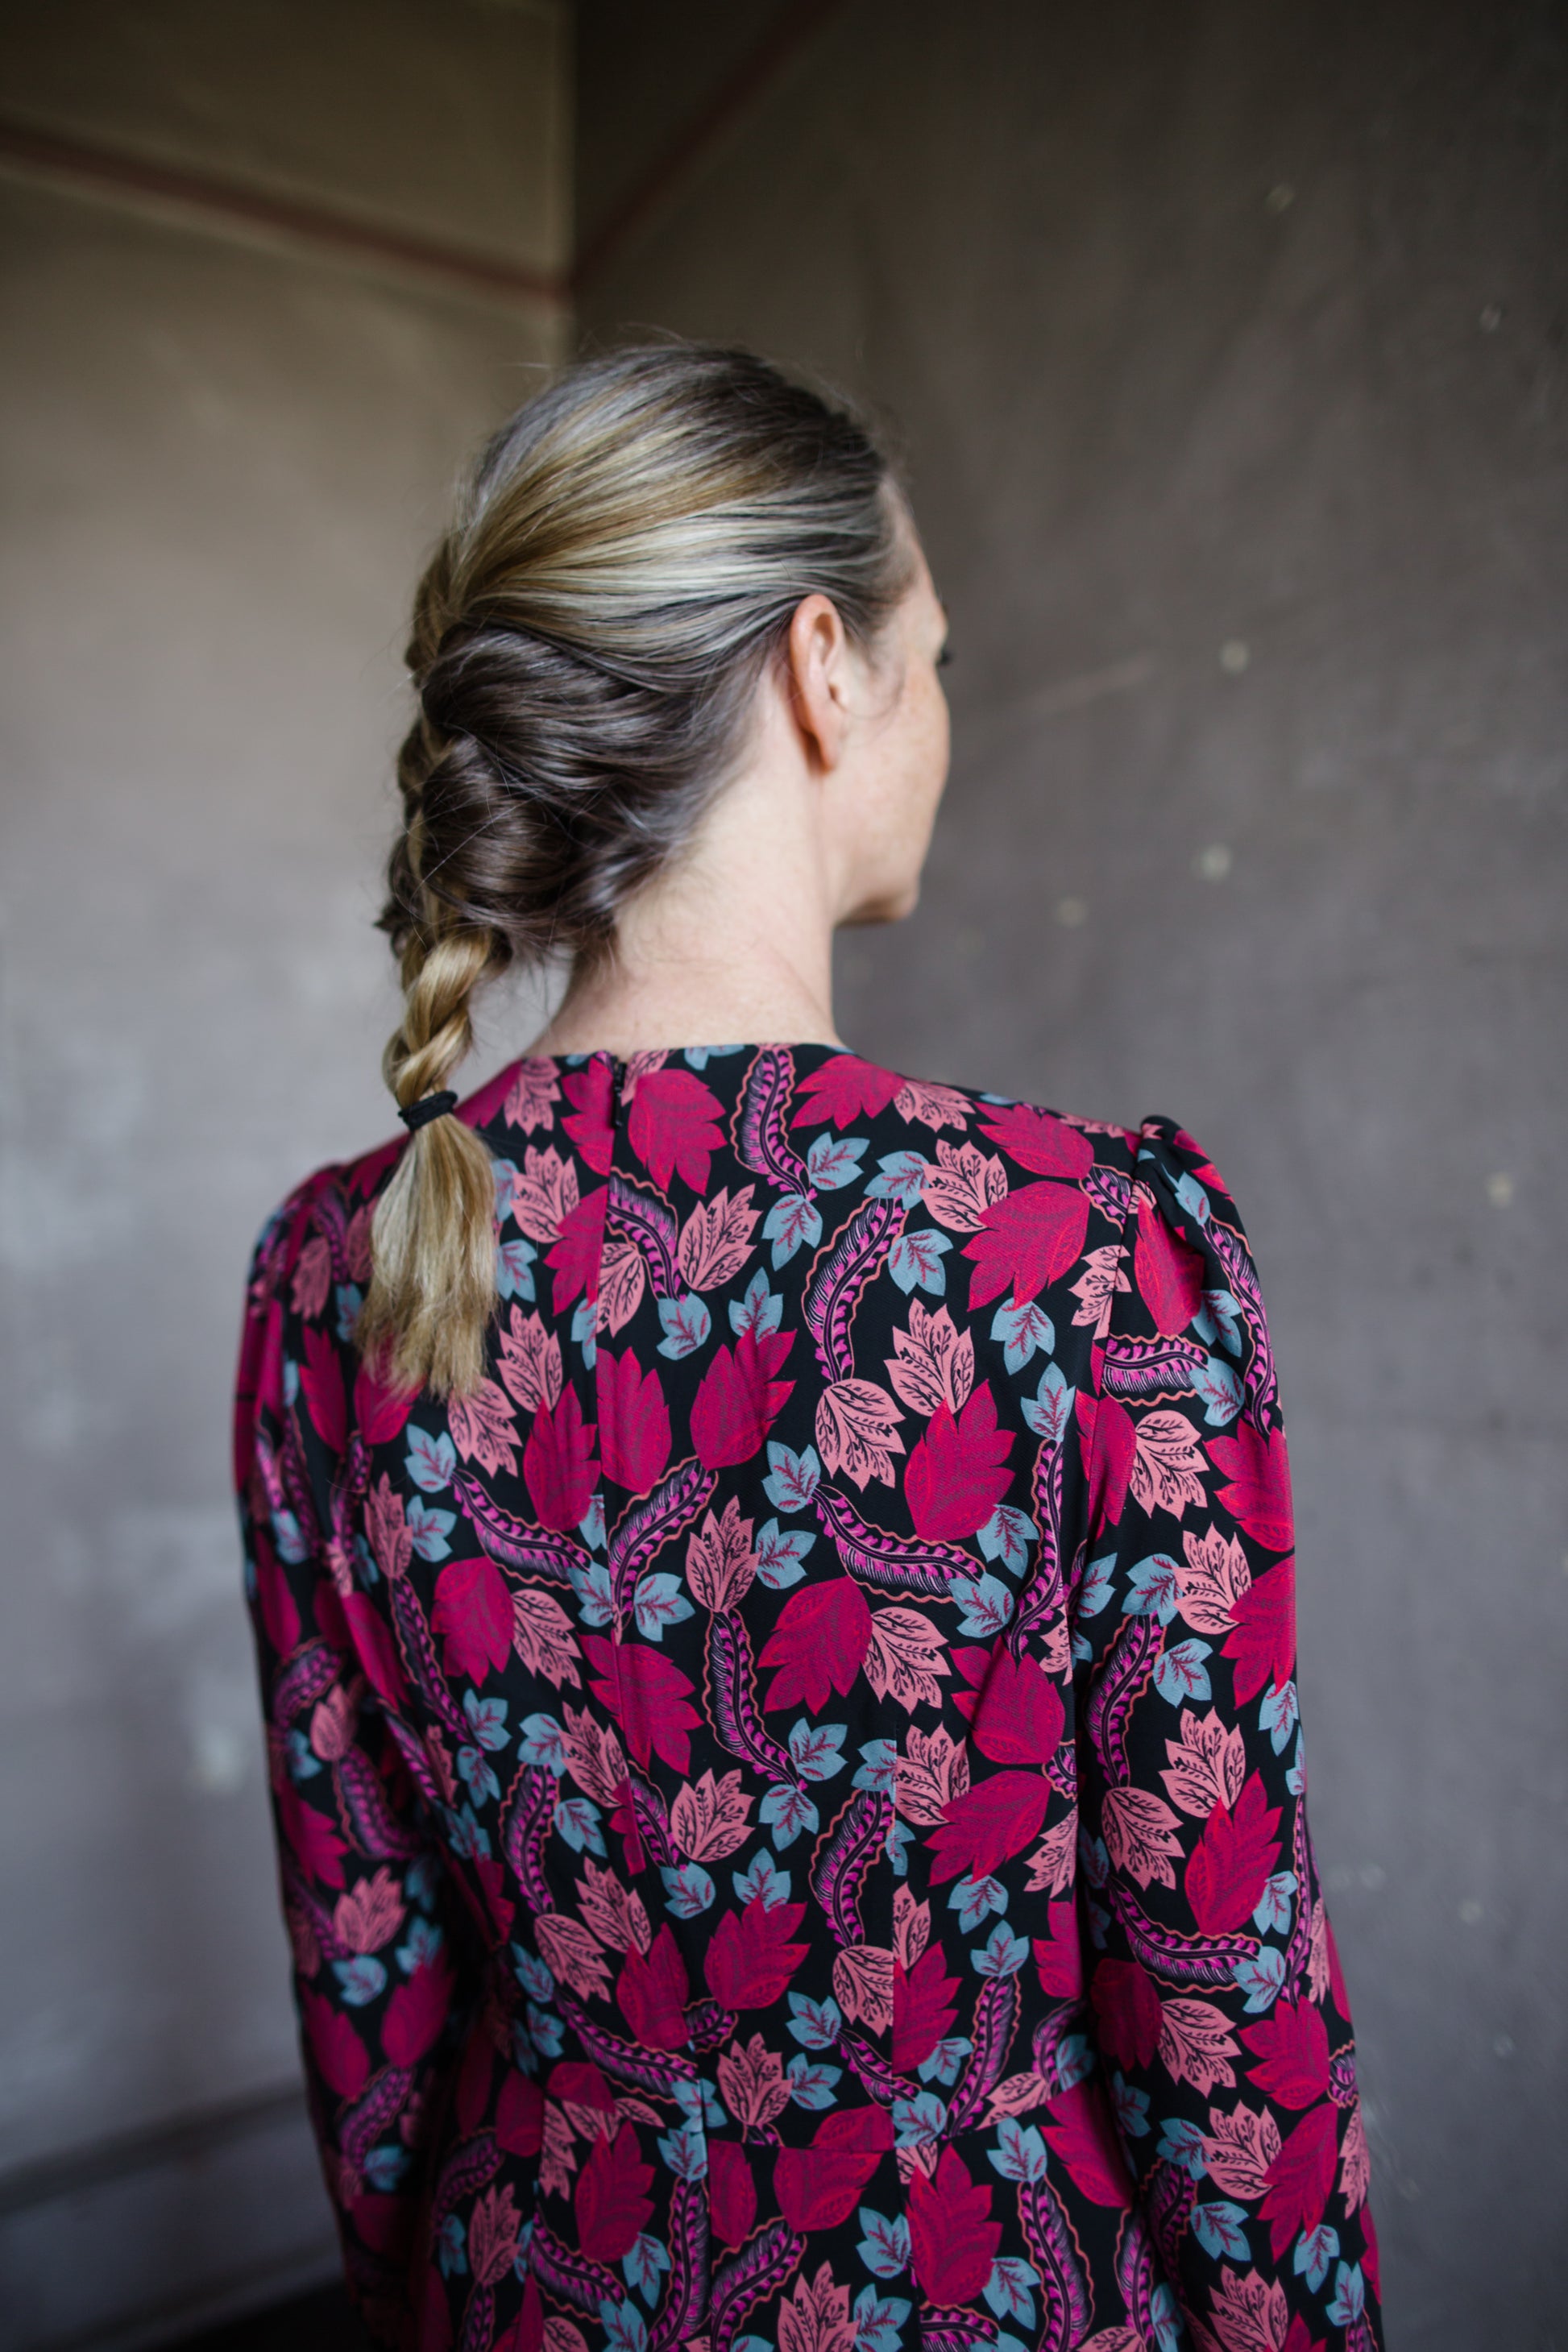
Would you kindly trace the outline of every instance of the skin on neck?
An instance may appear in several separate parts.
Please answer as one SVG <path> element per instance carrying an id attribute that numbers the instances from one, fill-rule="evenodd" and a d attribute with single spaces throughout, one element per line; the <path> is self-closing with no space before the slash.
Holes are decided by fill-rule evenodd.
<path id="1" fill-rule="evenodd" d="M 780 656 L 761 677 L 744 753 L 684 853 L 623 909 L 612 959 L 574 977 L 559 1011 L 530 1050 L 539 1055 L 607 1051 L 621 1058 L 662 1048 L 749 1042 L 841 1044 L 832 1007 L 832 938 L 839 924 L 897 920 L 912 910 L 949 760 L 948 710 L 936 671 L 947 628 L 922 553 L 911 544 L 912 582 L 868 658 L 853 646 L 831 601 L 816 593 L 798 605 Z"/>

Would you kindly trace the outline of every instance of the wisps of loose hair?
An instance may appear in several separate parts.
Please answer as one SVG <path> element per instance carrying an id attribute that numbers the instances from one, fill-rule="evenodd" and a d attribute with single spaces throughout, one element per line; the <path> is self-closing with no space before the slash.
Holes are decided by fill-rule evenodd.
<path id="1" fill-rule="evenodd" d="M 404 814 L 381 920 L 400 959 L 405 1013 L 383 1057 L 385 1078 L 401 1109 L 444 1086 L 469 1052 L 474 992 L 504 970 L 563 956 L 583 970 L 612 953 L 617 913 L 689 841 L 742 749 L 756 684 L 805 596 L 829 596 L 852 642 L 869 649 L 910 580 L 910 557 L 889 462 L 858 419 L 751 353 L 666 343 L 625 350 L 571 368 L 501 427 L 483 449 L 416 594 L 407 659 L 419 707 L 397 761 Z M 378 1203 L 372 1232 L 373 1272 L 356 1337 L 399 1384 L 461 1394 L 479 1385 L 497 1286 L 492 1172 L 485 1145 L 462 1119 L 447 1115 L 416 1130 Z"/>

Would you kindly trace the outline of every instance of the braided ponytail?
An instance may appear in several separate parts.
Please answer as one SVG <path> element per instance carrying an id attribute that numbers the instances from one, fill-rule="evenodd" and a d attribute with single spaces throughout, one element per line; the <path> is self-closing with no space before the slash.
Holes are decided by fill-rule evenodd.
<path id="1" fill-rule="evenodd" d="M 383 1067 L 401 1110 L 444 1086 L 470 1051 L 473 992 L 516 961 L 534 966 L 563 954 L 580 970 L 612 955 L 618 910 L 686 845 L 740 753 L 755 687 L 804 597 L 830 596 L 852 641 L 869 647 L 910 582 L 910 558 L 888 462 L 856 419 L 747 353 L 673 344 L 632 350 L 577 366 L 516 415 L 483 450 L 453 525 L 420 582 L 406 657 L 420 705 L 397 761 L 405 824 L 389 859 L 389 896 L 379 920 L 399 954 L 405 1007 Z M 479 1385 L 497 1287 L 492 1179 L 486 1147 L 460 1118 L 442 1115 L 417 1128 L 376 1208 L 372 1234 L 373 1272 L 356 1337 L 399 1383 L 460 1394 Z"/>

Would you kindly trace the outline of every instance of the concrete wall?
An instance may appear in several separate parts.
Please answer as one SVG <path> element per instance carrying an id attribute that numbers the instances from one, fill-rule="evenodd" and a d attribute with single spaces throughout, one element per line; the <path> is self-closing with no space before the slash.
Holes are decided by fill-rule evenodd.
<path id="1" fill-rule="evenodd" d="M 0 1473 L 5 1501 L 0 1710 L 5 1843 L 0 1885 L 0 2343 L 14 2347 L 131 2346 L 330 2269 L 329 2224 L 300 2103 L 226 1464 L 226 1407 L 246 1253 L 265 1211 L 309 1166 L 377 1140 L 392 1124 L 376 1065 L 395 1010 L 384 944 L 369 926 L 392 815 L 388 754 L 401 726 L 399 648 L 410 587 L 461 457 L 560 347 L 560 305 L 476 294 L 485 266 L 547 278 L 563 268 L 570 221 L 566 22 L 554 1 L 421 0 L 55 2 L 41 12 L 6 4 L 0 23 L 8 140 L 0 140 L 0 464 L 4 472 L 3 834 L 0 837 L 0 1275 L 5 1339 Z M 178 192 L 190 173 L 360 226 L 367 246 L 252 216 Z M 376 234 L 448 247 L 448 265 L 408 268 L 373 251 Z M 108 152 L 108 166 L 39 161 L 38 133 Z M 131 187 L 126 161 L 173 173 L 162 194 Z"/>
<path id="2" fill-rule="evenodd" d="M 848 0 L 579 298 L 584 326 L 603 341 L 632 323 L 744 340 L 887 405 L 905 426 L 920 515 L 952 619 L 957 762 L 921 914 L 902 931 L 845 940 L 840 1020 L 852 1041 L 892 1063 L 1121 1119 L 1170 1111 L 1215 1153 L 1249 1219 L 1272 1303 L 1299 1492 L 1302 1668 L 1315 1829 L 1356 2006 L 1395 2352 L 1568 2345 L 1563 2317 L 1568 1576 L 1563 1364 L 1565 576 L 1566 73 L 1562 10 L 1531 0 L 1373 0 L 1261 8 L 1229 0 L 1019 7 L 1009 0 Z M 700 114 L 721 65 L 688 11 L 656 11 L 680 68 L 647 68 L 647 10 L 584 0 L 579 117 L 584 219 L 607 208 L 618 157 Z"/>

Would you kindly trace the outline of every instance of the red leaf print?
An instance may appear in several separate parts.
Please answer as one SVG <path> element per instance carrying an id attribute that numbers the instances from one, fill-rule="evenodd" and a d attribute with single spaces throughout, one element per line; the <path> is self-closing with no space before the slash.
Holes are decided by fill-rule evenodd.
<path id="1" fill-rule="evenodd" d="M 768 1431 L 795 1386 L 773 1377 L 789 1353 L 795 1334 L 780 1331 L 759 1338 L 747 1329 L 732 1348 L 720 1347 L 704 1374 L 692 1405 L 690 1426 L 693 1445 L 705 1468 L 715 1469 L 747 1461 L 761 1449 Z"/>
<path id="2" fill-rule="evenodd" d="M 1047 1910 L 1048 1939 L 1034 1938 L 1032 1948 L 1043 1991 L 1053 2000 L 1077 1999 L 1083 1990 L 1083 1961 L 1075 1902 L 1051 1902 Z"/>
<path id="3" fill-rule="evenodd" d="M 513 2067 L 509 2067 L 502 2082 L 496 2110 L 495 2135 L 499 2146 L 507 2153 L 526 2157 L 539 2153 L 542 2144 L 543 2095 L 537 2083 Z"/>
<path id="4" fill-rule="evenodd" d="M 1237 1625 L 1224 1644 L 1223 1654 L 1235 1661 L 1235 1695 L 1237 1705 L 1244 1705 L 1268 1682 L 1280 1688 L 1293 1675 L 1295 1658 L 1294 1556 L 1280 1561 L 1256 1580 L 1232 1607 Z"/>
<path id="5" fill-rule="evenodd" d="M 1183 1332 L 1201 1307 L 1205 1268 L 1203 1258 L 1170 1229 L 1151 1200 L 1139 1198 L 1133 1277 L 1161 1335 L 1173 1337 Z"/>
<path id="6" fill-rule="evenodd" d="M 1322 2220 L 1333 2182 L 1336 2152 L 1336 2109 L 1327 2103 L 1300 2118 L 1269 2165 L 1261 2212 L 1269 2224 L 1272 2253 L 1277 2260 L 1299 2231 L 1314 2230 Z"/>
<path id="7" fill-rule="evenodd" d="M 1090 1202 L 1079 1188 L 1047 1181 L 1025 1186 L 986 1207 L 980 1228 L 963 1251 L 976 1265 L 970 1289 L 970 1308 L 977 1308 L 1009 1288 L 1017 1304 L 1037 1297 L 1048 1282 L 1059 1279 L 1083 1254 Z"/>
<path id="8" fill-rule="evenodd" d="M 748 1903 L 742 1914 L 725 1913 L 708 1949 L 703 1970 L 709 1990 L 722 2007 L 733 2011 L 770 2007 L 782 2000 L 795 1970 L 807 1955 L 809 1946 L 787 1940 L 806 1915 L 805 1904 L 776 1904 L 770 1909 L 760 1895 Z"/>
<path id="9" fill-rule="evenodd" d="M 1080 1404 L 1080 1447 L 1088 1486 L 1089 1525 L 1091 1530 L 1120 1523 L 1136 1456 L 1136 1427 L 1127 1408 L 1115 1400 L 1103 1397 L 1092 1402 L 1086 1416 Z"/>
<path id="10" fill-rule="evenodd" d="M 618 1360 L 600 1349 L 595 1366 L 599 1439 L 605 1477 L 637 1496 L 647 1492 L 657 1484 L 668 1462 L 671 1438 L 669 1419 L 657 1371 L 643 1372 L 630 1349 Z"/>
<path id="11" fill-rule="evenodd" d="M 391 1442 L 402 1433 L 419 1392 L 416 1388 L 399 1389 L 381 1380 L 368 1360 L 363 1360 L 355 1379 L 353 1393 L 353 1415 L 356 1427 L 367 1444 L 374 1445 Z"/>
<path id="12" fill-rule="evenodd" d="M 1019 1165 L 1040 1176 L 1074 1181 L 1088 1173 L 1093 1165 L 1093 1148 L 1088 1137 L 1054 1116 L 1022 1103 L 1001 1108 L 987 1107 L 982 1117 L 983 1132 Z"/>
<path id="13" fill-rule="evenodd" d="M 451 1970 L 440 1961 L 418 1967 L 411 1977 L 393 1992 L 383 2021 L 382 2040 L 386 2054 L 395 2065 L 414 2068 L 436 2042 L 449 2014 L 454 1981 Z"/>
<path id="14" fill-rule="evenodd" d="M 1247 1422 L 1237 1422 L 1235 1435 L 1209 1440 L 1207 1449 L 1212 1460 L 1229 1483 L 1220 1490 L 1218 1499 L 1247 1533 L 1269 1550 L 1289 1551 L 1293 1545 L 1293 1523 L 1287 1442 L 1283 1429 L 1276 1428 L 1266 1442 Z"/>
<path id="15" fill-rule="evenodd" d="M 977 1699 L 972 1723 L 973 1744 L 990 1760 L 1002 1765 L 1045 1765 L 1055 1756 L 1064 1728 L 1064 1709 L 1059 1689 L 1035 1660 L 1026 1656 L 1015 1660 L 1000 1646 L 992 1655 Z"/>
<path id="16" fill-rule="evenodd" d="M 737 2141 L 714 2137 L 707 2141 L 711 2227 L 719 2242 L 735 2250 L 743 2243 L 754 2226 L 757 2206 L 756 2188 L 743 2147 Z"/>
<path id="17" fill-rule="evenodd" d="M 646 1769 L 654 1752 L 685 1778 L 689 1772 L 689 1733 L 701 1720 L 686 1702 L 694 1685 L 661 1652 L 641 1645 L 614 1645 L 602 1636 L 586 1636 L 582 1644 L 600 1679 L 591 1685 L 592 1693 L 615 1717 L 636 1761 Z"/>
<path id="18" fill-rule="evenodd" d="M 1277 1831 L 1279 1811 L 1268 1808 L 1261 1778 L 1255 1772 L 1247 1780 L 1234 1809 L 1228 1812 L 1217 1802 L 1185 1869 L 1183 1880 L 1187 1899 L 1200 1930 L 1206 1935 L 1224 1935 L 1237 1932 L 1251 1916 L 1278 1859 Z"/>
<path id="19" fill-rule="evenodd" d="M 280 1833 L 305 1876 L 342 1889 L 345 1884 L 342 1857 L 348 1849 L 332 1822 L 318 1809 L 305 1802 L 291 1781 L 285 1781 L 278 1792 Z"/>
<path id="20" fill-rule="evenodd" d="M 940 1945 L 931 1945 L 908 1972 L 895 1959 L 890 2063 L 897 2074 L 908 2074 L 926 2059 L 948 2032 L 954 2020 L 958 1980 L 944 1974 L 944 1952 Z"/>
<path id="21" fill-rule="evenodd" d="M 910 2178 L 908 2208 L 915 2278 L 931 2305 L 949 2307 L 971 2303 L 982 2293 L 988 2280 L 1003 2234 L 1002 2223 L 990 2221 L 991 2188 L 974 2183 L 952 2144 L 943 2147 L 933 2181 L 917 2168 Z"/>
<path id="22" fill-rule="evenodd" d="M 654 2179 L 653 2168 L 641 2161 L 635 2128 L 625 2122 L 613 2138 L 596 2137 L 573 2192 L 578 2250 L 592 2262 L 617 2263 L 629 2251 L 652 2214 L 652 2202 L 646 2193 Z"/>
<path id="23" fill-rule="evenodd" d="M 814 1715 L 825 1706 L 830 1688 L 847 1696 L 869 1646 L 872 1629 L 871 1612 L 860 1587 L 844 1576 L 822 1584 L 805 1584 L 784 1602 L 776 1627 L 761 1654 L 760 1665 L 777 1669 L 763 1703 L 767 1709 L 794 1706 L 803 1701 Z"/>
<path id="24" fill-rule="evenodd" d="M 668 1189 L 673 1172 L 678 1171 L 688 1185 L 700 1195 L 708 1190 L 710 1154 L 721 1146 L 721 1105 L 710 1088 L 689 1071 L 663 1068 L 640 1075 L 632 1098 L 627 1126 L 628 1142 L 661 1188 Z"/>
<path id="25" fill-rule="evenodd" d="M 1321 2011 L 1310 2003 L 1279 2002 L 1266 2017 L 1241 2031 L 1241 2039 L 1260 2061 L 1250 2068 L 1250 2080 L 1272 2101 L 1290 2108 L 1306 2108 L 1328 2094 L 1330 2054 L 1327 2028 Z"/>
<path id="26" fill-rule="evenodd" d="M 512 1618 L 510 1595 L 501 1572 L 487 1556 L 452 1562 L 443 1568 L 437 1581 L 431 1621 L 433 1631 L 444 1640 L 444 1664 L 447 1671 L 480 1685 L 492 1669 L 500 1670 L 510 1654 Z"/>
<path id="27" fill-rule="evenodd" d="M 1102 1960 L 1094 1974 L 1091 1993 L 1100 2046 L 1119 2066 L 1147 2066 L 1155 2054 L 1161 2032 L 1161 2005 L 1155 1984 L 1137 1961 Z"/>
<path id="28" fill-rule="evenodd" d="M 356 1591 L 342 1597 L 342 1609 L 355 1653 L 377 1695 L 393 1706 L 402 1706 L 406 1691 L 405 1676 L 391 1633 L 369 1599 Z"/>
<path id="29" fill-rule="evenodd" d="M 368 2081 L 371 2070 L 368 2052 L 347 2017 L 320 1994 L 306 1991 L 300 2003 L 309 2050 L 318 2070 L 331 2090 L 342 2098 L 355 2098 Z"/>
<path id="30" fill-rule="evenodd" d="M 989 1875 L 998 1863 L 1022 1851 L 1042 1825 L 1050 1798 L 1050 1784 L 1039 1771 L 1003 1771 L 991 1777 L 943 1808 L 943 1824 L 933 1832 L 931 1842 L 936 1855 L 931 1876 L 938 1884 L 972 1873 L 978 1878 Z"/>
<path id="31" fill-rule="evenodd" d="M 1011 1484 L 1005 1463 L 1013 1444 L 1012 1433 L 998 1427 L 996 1409 L 987 1383 L 977 1385 L 956 1420 L 945 1402 L 933 1416 L 925 1433 L 910 1456 L 905 1489 L 917 1533 L 930 1540 L 963 1538 L 978 1531 L 989 1519 Z"/>
<path id="32" fill-rule="evenodd" d="M 561 1220 L 558 1237 L 547 1253 L 546 1263 L 552 1271 L 552 1305 L 555 1315 L 561 1318 L 584 1290 L 591 1298 L 596 1296 L 598 1269 L 603 1253 L 605 1214 L 608 1202 L 608 1186 L 600 1186 L 582 1198 Z"/>
<path id="33" fill-rule="evenodd" d="M 843 1053 L 804 1076 L 800 1083 L 801 1104 L 791 1122 L 792 1128 L 831 1122 L 839 1132 L 861 1116 L 877 1117 L 900 1090 L 901 1078 L 855 1055 Z"/>
<path id="34" fill-rule="evenodd" d="M 342 1363 L 333 1342 L 325 1332 L 307 1327 L 302 1332 L 304 1360 L 300 1367 L 300 1384 L 311 1424 L 330 1450 L 341 1454 L 346 1442 L 346 1400 Z"/>
<path id="35" fill-rule="evenodd" d="M 586 1513 L 599 1473 L 595 1454 L 595 1425 L 584 1423 L 574 1390 L 565 1387 L 553 1408 L 535 1413 L 522 1456 L 523 1475 L 538 1517 L 546 1529 L 564 1533 L 575 1528 Z"/>
<path id="36" fill-rule="evenodd" d="M 686 2049 L 689 2037 L 684 2013 L 690 1991 L 686 1969 L 668 1923 L 662 1925 L 646 1957 L 630 1948 L 615 1992 L 632 2037 L 645 2047 L 669 2053 Z"/>
<path id="37" fill-rule="evenodd" d="M 609 1175 L 613 1153 L 612 1072 L 608 1063 L 595 1057 L 582 1068 L 563 1075 L 563 1092 L 575 1108 L 562 1123 L 588 1166 L 600 1175 Z"/>
<path id="38" fill-rule="evenodd" d="M 1050 2123 L 1044 2126 L 1044 2136 L 1063 2159 L 1075 2184 L 1092 2202 L 1110 2207 L 1131 2205 L 1134 2191 L 1104 2098 L 1091 2084 L 1085 2081 L 1049 2102 Z"/>
<path id="39" fill-rule="evenodd" d="M 893 2147 L 894 2134 L 890 2116 L 883 2108 L 869 2106 L 829 2113 L 816 2128 L 810 2148 L 787 2148 L 775 2161 L 773 2185 L 778 2204 L 792 2230 L 804 2233 L 837 2226 L 847 2220 L 885 2154 Z"/>

